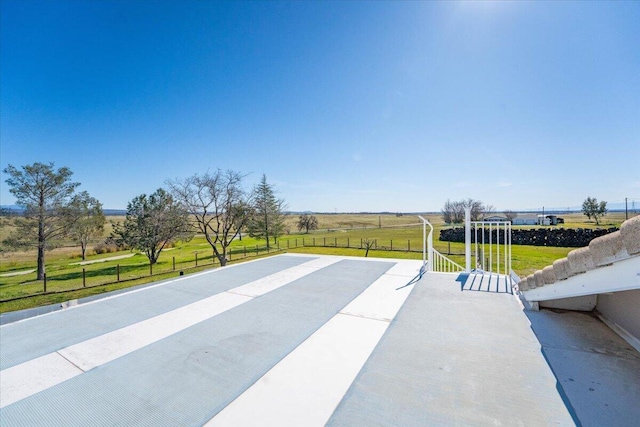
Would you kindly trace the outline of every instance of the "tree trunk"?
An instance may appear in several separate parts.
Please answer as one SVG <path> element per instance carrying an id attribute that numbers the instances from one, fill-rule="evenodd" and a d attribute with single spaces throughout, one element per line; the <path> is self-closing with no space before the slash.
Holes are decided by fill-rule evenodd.
<path id="1" fill-rule="evenodd" d="M 220 263 L 221 266 L 225 266 L 227 263 L 226 252 L 226 248 L 224 247 L 223 246 L 222 253 L 219 251 L 215 245 L 212 245 L 213 250 L 215 255 L 218 259 Z"/>
<path id="2" fill-rule="evenodd" d="M 37 280 L 44 280 L 45 268 L 45 244 L 44 225 L 42 221 L 39 222 L 38 239 L 38 244 L 37 267 Z"/>

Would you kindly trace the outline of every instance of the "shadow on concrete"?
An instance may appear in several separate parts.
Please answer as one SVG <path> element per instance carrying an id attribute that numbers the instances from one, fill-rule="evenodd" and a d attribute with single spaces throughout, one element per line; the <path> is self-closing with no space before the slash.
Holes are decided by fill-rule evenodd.
<path id="1" fill-rule="evenodd" d="M 509 277 L 490 273 L 472 271 L 471 273 L 460 273 L 456 279 L 457 282 L 460 282 L 461 291 L 472 291 L 498 293 L 506 293 L 513 294 L 513 292 Z"/>
<path id="2" fill-rule="evenodd" d="M 549 366 L 557 379 L 557 389 L 576 424 L 580 426 L 624 426 L 637 425 L 640 415 L 640 353 L 604 324 L 595 314 L 572 311 L 543 309 L 539 311 L 524 311 L 541 346 L 541 350 Z"/>

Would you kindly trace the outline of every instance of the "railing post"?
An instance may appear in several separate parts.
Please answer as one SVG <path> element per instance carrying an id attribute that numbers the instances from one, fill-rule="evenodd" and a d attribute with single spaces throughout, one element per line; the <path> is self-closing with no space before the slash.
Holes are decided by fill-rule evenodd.
<path id="1" fill-rule="evenodd" d="M 426 271 L 434 271 L 434 255 L 432 235 L 433 233 L 433 226 L 424 217 L 418 216 L 423 222 L 423 269 L 426 265 Z M 428 238 L 426 231 L 427 224 L 430 228 L 430 232 Z M 427 253 L 428 255 L 428 262 L 427 259 Z"/>
<path id="2" fill-rule="evenodd" d="M 471 207 L 465 207 L 465 272 L 470 273 L 471 271 L 471 223 L 470 225 Z"/>

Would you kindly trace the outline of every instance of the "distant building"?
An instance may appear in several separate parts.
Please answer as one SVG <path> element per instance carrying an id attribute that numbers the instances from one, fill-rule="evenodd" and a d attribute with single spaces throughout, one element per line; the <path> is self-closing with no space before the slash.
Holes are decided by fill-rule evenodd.
<path id="1" fill-rule="evenodd" d="M 538 217 L 534 214 L 517 214 L 515 218 L 512 220 L 512 224 L 515 225 L 538 225 Z"/>
<path id="2" fill-rule="evenodd" d="M 555 215 L 537 215 L 538 225 L 555 225 L 564 223 L 564 219 Z"/>
<path id="3" fill-rule="evenodd" d="M 483 217 L 483 221 L 494 222 L 504 222 L 508 221 L 508 218 L 504 216 L 497 215 L 493 215 L 491 216 Z"/>

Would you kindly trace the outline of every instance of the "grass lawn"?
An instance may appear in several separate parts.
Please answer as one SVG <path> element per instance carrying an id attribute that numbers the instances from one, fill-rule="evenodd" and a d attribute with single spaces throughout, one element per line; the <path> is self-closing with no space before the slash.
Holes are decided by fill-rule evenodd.
<path id="1" fill-rule="evenodd" d="M 185 274 L 216 266 L 211 248 L 202 236 L 197 236 L 189 242 L 181 243 L 163 251 L 157 263 L 150 268 L 147 258 L 143 254 L 125 251 L 95 255 L 89 247 L 87 260 L 95 263 L 81 265 L 80 250 L 74 245 L 48 251 L 46 255 L 47 291 L 44 295 L 44 281 L 37 281 L 35 271 L 25 274 L 15 274 L 36 269 L 35 251 L 2 253 L 0 257 L 0 301 L 0 312 L 10 311 L 64 301 L 177 276 L 182 270 Z M 422 259 L 422 225 L 416 215 L 374 214 L 318 214 L 319 229 L 307 234 L 299 233 L 296 227 L 297 216 L 293 215 L 287 219 L 288 234 L 280 238 L 277 244 L 272 244 L 272 250 L 267 254 L 264 240 L 256 240 L 246 236 L 231 245 L 231 263 L 282 252 L 365 256 L 365 250 L 361 248 L 361 240 L 375 240 L 375 245 L 369 252 L 369 257 L 411 259 Z M 522 278 L 567 255 L 572 248 L 517 246 L 512 246 L 512 268 Z M 426 215 L 434 227 L 434 248 L 464 266 L 464 244 L 438 241 L 439 231 L 446 227 L 439 214 Z M 595 222 L 589 221 L 581 214 L 564 215 L 566 228 L 582 228 L 595 227 Z M 606 216 L 600 227 L 619 226 L 624 219 L 624 212 Z M 5 235 L 12 224 L 3 217 L 1 236 Z M 29 295 L 33 296 L 13 301 L 5 301 Z M 110 221 L 119 221 L 123 218 L 110 217 Z M 111 259 L 116 256 L 127 256 L 119 259 Z"/>

